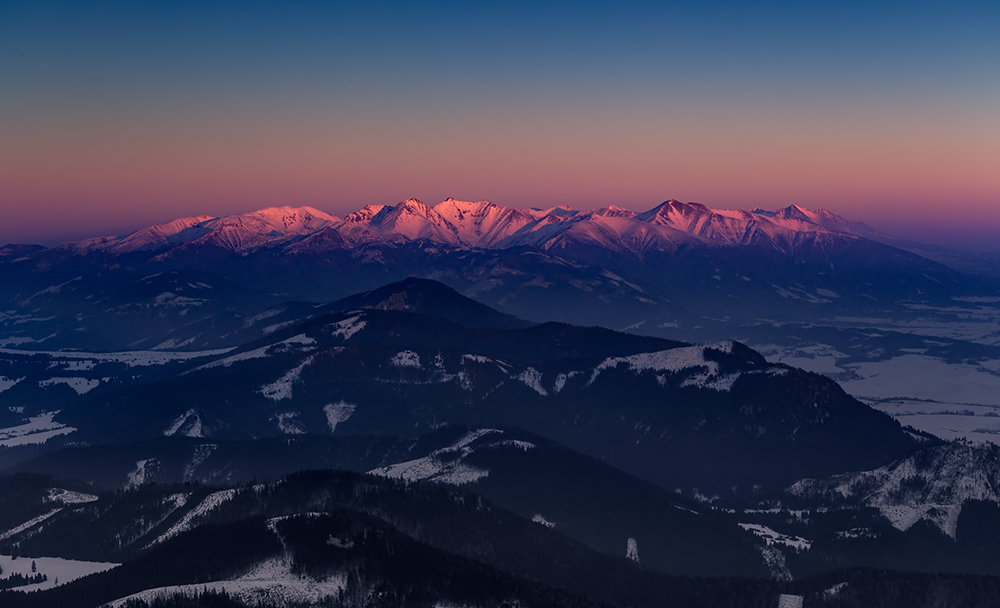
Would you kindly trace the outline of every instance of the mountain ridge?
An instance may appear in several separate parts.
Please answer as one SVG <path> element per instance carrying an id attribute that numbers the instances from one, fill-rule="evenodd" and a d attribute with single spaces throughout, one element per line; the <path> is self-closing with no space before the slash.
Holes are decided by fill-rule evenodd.
<path id="1" fill-rule="evenodd" d="M 563 206 L 546 209 L 519 210 L 487 201 L 462 201 L 451 198 L 432 206 L 417 199 L 406 199 L 395 205 L 367 205 L 342 219 L 311 207 L 274 207 L 220 217 L 202 216 L 185 217 L 118 236 L 104 236 L 59 244 L 54 248 L 80 252 L 103 250 L 115 253 L 154 251 L 182 245 L 212 245 L 239 253 L 292 244 L 324 234 L 327 238 L 314 238 L 313 246 L 358 246 L 365 243 L 423 240 L 461 248 L 502 249 L 528 244 L 544 249 L 560 247 L 564 241 L 590 241 L 636 253 L 645 249 L 674 250 L 681 245 L 731 246 L 753 244 L 766 245 L 785 251 L 803 234 L 862 237 L 881 234 L 867 225 L 847 220 L 826 210 L 809 211 L 794 205 L 775 211 L 714 209 L 698 203 L 683 203 L 672 199 L 642 213 L 614 206 L 578 211 Z M 634 238 L 636 231 L 648 233 L 642 238 Z"/>

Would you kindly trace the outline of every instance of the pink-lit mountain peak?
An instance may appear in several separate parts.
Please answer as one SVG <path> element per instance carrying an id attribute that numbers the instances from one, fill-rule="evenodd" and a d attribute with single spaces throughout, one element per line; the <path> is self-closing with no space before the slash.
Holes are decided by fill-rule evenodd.
<path id="1" fill-rule="evenodd" d="M 343 220 L 348 223 L 363 223 L 367 224 L 369 222 L 384 209 L 388 206 L 385 205 L 367 205 L 348 215 Z"/>
<path id="2" fill-rule="evenodd" d="M 305 235 L 340 222 L 340 219 L 310 207 L 296 208 L 286 206 L 261 209 L 256 211 L 216 218 L 201 224 L 208 234 L 223 232 L 238 234 L 243 238 L 255 238 L 260 235 L 266 235 L 274 237 L 294 235 Z"/>
<path id="3" fill-rule="evenodd" d="M 155 225 L 136 231 L 122 238 L 114 243 L 114 249 L 119 252 L 132 251 L 153 248 L 173 240 L 186 231 L 190 231 L 205 223 L 217 219 L 211 216 L 194 216 L 192 217 L 180 218 L 163 224 Z"/>

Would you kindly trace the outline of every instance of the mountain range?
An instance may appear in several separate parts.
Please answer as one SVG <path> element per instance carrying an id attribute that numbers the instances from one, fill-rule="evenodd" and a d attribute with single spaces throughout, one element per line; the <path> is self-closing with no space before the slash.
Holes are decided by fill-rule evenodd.
<path id="1" fill-rule="evenodd" d="M 612 207 L 578 212 L 564 207 L 521 211 L 485 201 L 465 202 L 449 199 L 432 207 L 414 199 L 387 206 L 368 206 L 341 219 L 308 207 L 283 207 L 218 218 L 197 215 L 120 236 L 94 238 L 48 248 L 10 245 L 0 248 L 0 339 L 29 349 L 80 348 L 91 350 L 210 348 L 238 345 L 245 335 L 237 329 L 255 316 L 291 302 L 326 303 L 412 276 L 437 280 L 504 313 L 535 321 L 553 320 L 584 325 L 600 325 L 691 341 L 707 342 L 742 334 L 734 328 L 880 316 L 904 321 L 926 314 L 913 306 L 938 307 L 999 292 L 997 282 L 985 275 L 969 275 L 899 247 L 906 244 L 835 214 L 792 206 L 776 211 L 714 210 L 699 204 L 668 201 L 643 213 Z"/>
<path id="2" fill-rule="evenodd" d="M 997 447 L 950 440 L 908 426 L 847 393 L 831 377 L 764 357 L 761 351 L 834 352 L 854 365 L 936 357 L 964 367 L 997 357 L 989 316 L 1000 289 L 988 276 L 965 273 L 903 248 L 904 243 L 823 210 L 731 211 L 669 201 L 642 214 L 614 207 L 580 212 L 563 207 L 524 210 L 450 199 L 432 207 L 411 199 L 394 206 L 369 206 L 340 219 L 311 208 L 275 208 L 225 218 L 191 217 L 116 237 L 103 237 L 51 247 L 8 245 L 0 253 L 0 554 L 21 555 L 85 561 L 75 569 L 124 566 L 36 594 L 0 594 L 4 605 L 244 606 L 297 605 L 663 605 L 774 606 L 779 593 L 802 593 L 811 605 L 871 605 L 923 589 L 921 597 L 1000 597 L 990 583 L 966 575 L 1000 576 L 1000 497 Z M 928 590 L 892 570 L 951 572 Z M 963 321 L 974 313 L 983 330 Z"/>
<path id="3" fill-rule="evenodd" d="M 615 206 L 578 212 L 565 206 L 522 211 L 485 201 L 471 202 L 449 199 L 432 206 L 412 198 L 393 205 L 369 205 L 340 219 L 311 207 L 280 207 L 224 217 L 195 216 L 145 228 L 123 236 L 93 238 L 57 246 L 75 252 L 109 251 L 117 254 L 140 251 L 161 252 L 184 247 L 212 246 L 243 254 L 262 249 L 279 248 L 291 253 L 353 247 L 375 243 L 397 243 L 418 240 L 469 249 L 505 249 L 528 245 L 544 250 L 559 250 L 576 245 L 588 245 L 640 256 L 649 251 L 674 252 L 685 246 L 717 247 L 755 245 L 792 255 L 797 249 L 821 243 L 862 238 L 880 240 L 890 238 L 865 224 L 849 221 L 826 210 L 810 211 L 794 205 L 775 211 L 756 209 L 749 211 L 712 209 L 697 203 L 682 203 L 671 199 L 641 214 Z"/>

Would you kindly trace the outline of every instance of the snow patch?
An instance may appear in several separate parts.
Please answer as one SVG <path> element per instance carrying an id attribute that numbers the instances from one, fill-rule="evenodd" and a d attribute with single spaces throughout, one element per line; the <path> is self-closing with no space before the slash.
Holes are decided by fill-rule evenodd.
<path id="1" fill-rule="evenodd" d="M 65 362 L 65 371 L 90 371 L 96 366 L 96 362 L 91 360 L 74 360 Z"/>
<path id="2" fill-rule="evenodd" d="M 173 436 L 178 434 L 182 436 L 193 437 L 202 437 L 203 433 L 202 422 L 199 415 L 195 409 L 190 409 L 180 416 L 163 432 L 164 436 Z"/>
<path id="3" fill-rule="evenodd" d="M 298 421 L 299 412 L 284 412 L 282 413 L 277 413 L 276 417 L 278 421 L 278 426 L 280 431 L 285 434 L 305 434 L 306 432 Z"/>
<path id="4" fill-rule="evenodd" d="M 541 384 L 542 377 L 542 373 L 532 367 L 529 367 L 520 374 L 514 377 L 514 379 L 518 380 L 542 396 L 547 396 L 548 394 Z"/>
<path id="5" fill-rule="evenodd" d="M 63 504 L 82 504 L 97 501 L 99 496 L 90 494 L 66 490 L 59 488 L 52 488 L 48 490 L 48 500 L 54 502 L 59 502 Z"/>
<path id="6" fill-rule="evenodd" d="M 92 562 L 51 557 L 34 557 L 28 558 L 23 556 L 16 559 L 8 555 L 0 555 L 0 566 L 5 576 L 16 573 L 26 576 L 32 575 L 31 568 L 33 562 L 38 573 L 48 576 L 45 582 L 15 588 L 19 591 L 26 592 L 50 589 L 58 585 L 63 585 L 82 577 L 109 570 L 120 565 L 116 563 Z"/>
<path id="7" fill-rule="evenodd" d="M 779 533 L 768 527 L 759 524 L 745 523 L 738 523 L 739 527 L 752 532 L 758 536 L 764 539 L 768 546 L 778 544 L 791 547 L 797 550 L 808 550 L 811 546 L 812 542 L 803 538 L 791 535 L 787 535 Z"/>
<path id="8" fill-rule="evenodd" d="M 414 368 L 419 368 L 421 365 L 419 355 L 412 351 L 406 350 L 398 353 L 389 361 L 393 366 L 401 368 L 407 367 Z"/>
<path id="9" fill-rule="evenodd" d="M 349 419 L 353 414 L 357 406 L 341 401 L 325 405 L 323 409 L 326 415 L 328 424 L 331 430 L 332 435 L 339 424 Z"/>
<path id="10" fill-rule="evenodd" d="M 0 393 L 1 393 L 11 388 L 25 378 L 9 378 L 0 376 Z"/>
<path id="11" fill-rule="evenodd" d="M 232 348 L 203 351 L 178 352 L 160 351 L 132 351 L 108 353 L 94 353 L 75 351 L 32 351 L 4 348 L 0 348 L 0 354 L 9 354 L 27 356 L 35 356 L 42 355 L 57 359 L 88 360 L 99 363 L 119 363 L 132 367 L 159 365 L 205 357 L 217 356 L 230 352 Z"/>
<path id="12" fill-rule="evenodd" d="M 499 447 L 512 447 L 526 452 L 537 447 L 535 444 L 520 440 L 504 440 L 492 443 L 484 447 L 492 448 Z"/>
<path id="13" fill-rule="evenodd" d="M 729 374 L 719 377 L 719 363 L 705 359 L 704 350 L 711 349 L 726 353 L 732 352 L 733 344 L 731 340 L 704 347 L 700 346 L 680 347 L 667 350 L 606 359 L 594 369 L 587 385 L 592 384 L 603 371 L 616 368 L 625 363 L 631 371 L 637 374 L 648 372 L 664 372 L 671 374 L 688 370 L 702 370 L 701 373 L 689 375 L 680 386 L 706 388 L 722 392 L 730 391 L 739 374 Z M 658 380 L 662 386 L 667 380 L 666 375 L 659 375 Z"/>
<path id="14" fill-rule="evenodd" d="M 493 429 L 480 429 L 469 433 L 452 446 L 436 450 L 425 457 L 374 469 L 368 473 L 408 481 L 423 481 L 427 480 L 455 485 L 461 485 L 471 483 L 489 475 L 489 471 L 467 464 L 461 460 L 474 452 L 470 445 L 485 435 L 503 432 Z"/>
<path id="15" fill-rule="evenodd" d="M 463 354 L 463 361 L 468 360 L 476 362 L 482 364 L 494 362 L 494 360 L 484 356 L 471 354 Z"/>
<path id="16" fill-rule="evenodd" d="M 547 519 L 540 514 L 535 514 L 532 518 L 532 522 L 538 523 L 548 528 L 554 528 L 556 524 L 547 520 Z"/>
<path id="17" fill-rule="evenodd" d="M 265 397 L 274 401 L 279 401 L 292 398 L 292 388 L 294 383 L 298 381 L 304 368 L 313 362 L 315 355 L 310 355 L 297 366 L 287 372 L 280 378 L 274 382 L 263 386 L 259 390 Z"/>
<path id="18" fill-rule="evenodd" d="M 263 311 L 247 319 L 244 323 L 243 328 L 247 329 L 259 322 L 273 317 L 283 313 L 286 309 L 284 306 Z"/>
<path id="19" fill-rule="evenodd" d="M 348 340 L 354 335 L 365 328 L 367 322 L 362 319 L 363 315 L 359 314 L 326 326 L 331 330 L 332 337 L 341 337 L 344 341 Z"/>
<path id="20" fill-rule="evenodd" d="M 788 594 L 780 594 L 777 608 L 803 608 L 804 596 Z"/>
<path id="21" fill-rule="evenodd" d="M 828 588 L 823 591 L 823 596 L 827 598 L 832 598 L 837 596 L 842 591 L 847 587 L 848 583 L 846 581 L 833 585 L 832 587 Z"/>
<path id="22" fill-rule="evenodd" d="M 100 384 L 100 380 L 96 379 L 88 379 L 80 377 L 57 377 L 39 381 L 39 387 L 45 387 L 57 384 L 65 384 L 71 387 L 77 394 L 82 395 L 88 392 Z"/>
<path id="23" fill-rule="evenodd" d="M 110 602 L 111 608 L 123 608 L 130 600 L 135 599 L 151 602 L 157 599 L 178 596 L 195 596 L 206 591 L 224 592 L 236 601 L 249 606 L 267 605 L 272 606 L 317 605 L 332 597 L 336 598 L 346 585 L 346 574 L 338 573 L 322 580 L 301 576 L 292 572 L 290 559 L 277 557 L 261 562 L 245 574 L 236 579 L 150 589 Z"/>
<path id="24" fill-rule="evenodd" d="M 51 510 L 27 521 L 14 528 L 0 534 L 0 540 L 4 540 L 15 536 L 37 525 L 53 516 L 62 510 L 62 507 Z"/>
<path id="25" fill-rule="evenodd" d="M 269 345 L 246 351 L 208 363 L 197 368 L 194 371 L 219 367 L 229 367 L 238 362 L 252 359 L 263 358 L 271 354 L 272 349 L 276 352 L 284 352 L 288 350 L 292 347 L 304 347 L 299 350 L 306 352 L 313 349 L 304 348 L 315 344 L 315 339 L 309 337 L 304 334 L 299 334 L 282 341 Z"/>
<path id="26" fill-rule="evenodd" d="M 0 428 L 0 446 L 11 447 L 32 444 L 43 444 L 53 437 L 68 434 L 78 430 L 54 421 L 54 417 L 59 411 L 53 412 L 42 412 L 38 416 L 30 417 L 28 423 L 12 427 Z"/>

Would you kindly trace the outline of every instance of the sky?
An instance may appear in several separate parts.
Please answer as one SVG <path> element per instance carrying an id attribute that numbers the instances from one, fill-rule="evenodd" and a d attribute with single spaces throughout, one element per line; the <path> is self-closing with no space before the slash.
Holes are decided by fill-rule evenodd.
<path id="1" fill-rule="evenodd" d="M 970 249 L 1000 249 L 1000 2 L 711 2 L 597 3 L 233 2 L 60 2 L 3 0 L 0 14 L 0 242 L 50 243 L 102 234 L 119 234 L 186 215 L 228 215 L 276 205 L 308 205 L 342 216 L 366 204 L 391 204 L 412 196 L 433 204 L 448 197 L 526 208 L 565 204 L 582 210 L 613 204 L 642 211 L 670 198 L 721 208 L 822 207 L 902 237 Z"/>

